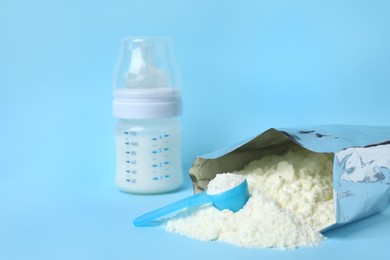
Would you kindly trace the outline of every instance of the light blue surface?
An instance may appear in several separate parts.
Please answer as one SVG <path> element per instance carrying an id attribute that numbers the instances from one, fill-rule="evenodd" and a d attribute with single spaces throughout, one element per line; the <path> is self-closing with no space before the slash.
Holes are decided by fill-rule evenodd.
<path id="1" fill-rule="evenodd" d="M 115 163 L 112 109 L 112 77 L 121 37 L 136 35 L 171 36 L 175 46 L 177 61 L 181 71 L 184 107 L 182 119 L 184 129 L 183 160 L 185 171 L 189 169 L 196 155 L 207 153 L 254 135 L 269 128 L 337 123 L 367 125 L 389 125 L 390 67 L 389 1 L 262 1 L 248 0 L 231 2 L 198 0 L 92 1 L 4 0 L 0 9 L 0 226 L 0 259 L 222 259 L 337 259 L 388 259 L 388 244 L 390 240 L 390 208 L 372 217 L 327 233 L 328 239 L 318 247 L 289 251 L 244 249 L 217 242 L 202 242 L 166 232 L 159 228 L 132 228 L 131 220 L 143 213 L 193 194 L 188 180 L 180 192 L 156 196 L 138 196 L 121 193 L 114 187 L 114 171 Z"/>

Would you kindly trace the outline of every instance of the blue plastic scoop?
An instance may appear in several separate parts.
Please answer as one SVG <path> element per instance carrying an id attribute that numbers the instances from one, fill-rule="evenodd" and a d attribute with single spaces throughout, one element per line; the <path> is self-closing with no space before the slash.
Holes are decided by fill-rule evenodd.
<path id="1" fill-rule="evenodd" d="M 159 218 L 184 208 L 192 206 L 197 206 L 203 204 L 211 203 L 220 210 L 228 209 L 235 212 L 241 209 L 246 203 L 249 198 L 248 185 L 246 179 L 238 185 L 226 191 L 216 194 L 211 195 L 207 194 L 207 190 L 202 192 L 178 201 L 158 209 L 145 214 L 137 218 L 133 221 L 133 225 L 137 227 L 144 227 L 157 226 L 163 223 Z"/>

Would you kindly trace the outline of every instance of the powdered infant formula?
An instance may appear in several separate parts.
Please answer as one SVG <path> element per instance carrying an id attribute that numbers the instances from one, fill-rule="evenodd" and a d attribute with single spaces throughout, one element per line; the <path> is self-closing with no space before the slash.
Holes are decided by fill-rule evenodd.
<path id="1" fill-rule="evenodd" d="M 318 154 L 302 150 L 297 151 L 290 151 L 282 155 L 270 155 L 250 163 L 238 172 L 218 174 L 215 179 L 210 182 L 208 189 L 217 191 L 225 190 L 241 181 L 244 175 L 247 179 L 250 197 L 246 205 L 237 213 L 227 210 L 220 211 L 210 204 L 189 208 L 168 219 L 165 224 L 167 230 L 205 241 L 211 241 L 218 240 L 242 247 L 259 248 L 295 248 L 303 246 L 315 246 L 326 238 L 319 231 L 335 222 L 335 215 L 333 203 L 332 174 L 332 155 Z M 229 174 L 232 181 L 228 181 Z"/>

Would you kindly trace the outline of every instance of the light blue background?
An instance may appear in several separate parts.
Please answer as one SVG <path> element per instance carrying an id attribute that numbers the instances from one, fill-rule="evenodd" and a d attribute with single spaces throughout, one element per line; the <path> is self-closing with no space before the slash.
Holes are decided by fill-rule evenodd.
<path id="1" fill-rule="evenodd" d="M 206 153 L 259 133 L 269 128 L 332 123 L 373 125 L 389 125 L 390 67 L 390 1 L 293 1 L 263 0 L 220 1 L 192 0 L 96 1 L 2 0 L 0 6 L 0 259 L 169 259 L 238 259 L 330 259 L 341 258 L 362 259 L 387 259 L 390 236 L 390 209 L 365 220 L 328 233 L 329 239 L 316 248 L 304 248 L 292 251 L 243 249 L 216 242 L 202 242 L 166 232 L 160 228 L 132 228 L 131 220 L 142 213 L 192 194 L 188 178 L 182 190 L 176 193 L 157 196 L 136 196 L 118 192 L 114 185 L 115 159 L 112 110 L 112 77 L 121 37 L 138 35 L 171 37 L 175 45 L 176 57 L 181 73 L 184 105 L 183 124 L 183 163 L 186 173 L 197 155 Z"/>

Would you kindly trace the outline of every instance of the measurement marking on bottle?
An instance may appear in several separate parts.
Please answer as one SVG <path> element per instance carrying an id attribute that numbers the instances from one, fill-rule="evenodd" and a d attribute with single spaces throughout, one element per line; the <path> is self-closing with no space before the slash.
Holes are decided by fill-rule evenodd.
<path id="1" fill-rule="evenodd" d="M 152 178 L 152 180 L 156 181 L 170 178 L 171 176 L 167 174 L 166 175 L 162 175 L 158 176 Z"/>
<path id="2" fill-rule="evenodd" d="M 124 135 L 137 136 L 137 132 L 135 131 L 124 131 L 123 133 Z"/>
<path id="3" fill-rule="evenodd" d="M 127 182 L 135 184 L 137 181 L 136 179 L 126 179 Z"/>

